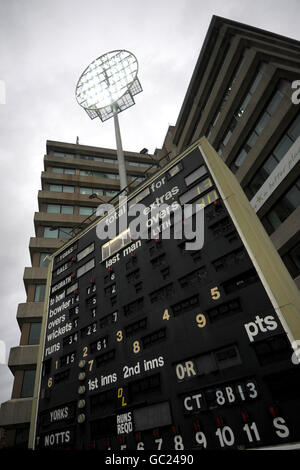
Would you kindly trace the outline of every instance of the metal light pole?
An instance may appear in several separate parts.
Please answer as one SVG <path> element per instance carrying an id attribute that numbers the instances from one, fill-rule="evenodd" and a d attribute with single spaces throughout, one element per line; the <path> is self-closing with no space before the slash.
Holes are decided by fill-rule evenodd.
<path id="1" fill-rule="evenodd" d="M 118 114 L 116 110 L 114 110 L 114 119 L 115 135 L 116 139 L 117 155 L 119 172 L 120 182 L 120 189 L 122 190 L 127 187 L 128 184 L 126 168 L 124 154 L 122 146 L 122 143 L 119 123 Z"/>
<path id="2" fill-rule="evenodd" d="M 116 50 L 105 54 L 93 61 L 85 70 L 80 77 L 76 87 L 76 98 L 79 105 L 83 107 L 91 119 L 99 117 L 102 122 L 112 117 L 114 118 L 114 122 L 118 162 L 120 182 L 120 189 L 122 190 L 128 185 L 127 178 L 124 154 L 122 147 L 122 143 L 118 115 L 122 111 L 134 105 L 134 96 L 142 91 L 140 83 L 137 77 L 138 67 L 138 63 L 136 57 L 131 53 L 125 50 Z"/>

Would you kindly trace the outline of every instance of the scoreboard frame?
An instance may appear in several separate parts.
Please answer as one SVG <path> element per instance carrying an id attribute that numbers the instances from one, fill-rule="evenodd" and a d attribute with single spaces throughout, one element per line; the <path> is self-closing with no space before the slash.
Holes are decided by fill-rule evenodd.
<path id="1" fill-rule="evenodd" d="M 300 295 L 296 285 L 291 277 L 278 253 L 266 232 L 235 177 L 209 143 L 206 138 L 202 137 L 182 153 L 172 160 L 129 195 L 128 202 L 134 199 L 138 201 L 139 195 L 147 188 L 173 167 L 178 164 L 193 151 L 199 151 L 216 187 L 223 205 L 227 211 L 252 262 L 262 284 L 295 353 L 299 358 L 300 334 Z M 51 255 L 48 270 L 40 343 L 38 357 L 29 438 L 29 449 L 35 449 L 38 417 L 38 411 L 41 388 L 43 361 L 45 352 L 46 332 L 50 299 L 51 282 L 54 269 L 54 260 L 61 254 L 67 253 L 77 241 L 86 235 L 89 231 L 94 229 L 105 216 L 94 222 L 82 232 L 63 245 L 60 249 Z M 192 396 L 185 394 L 186 409 L 199 404 L 197 395 Z M 192 370 L 192 362 L 185 361 L 185 365 L 177 364 L 179 377 L 181 366 L 185 371 Z M 222 443 L 231 437 L 220 431 L 218 438 Z M 248 330 L 248 336 L 251 343 L 256 330 L 250 332 L 250 324 Z M 257 325 L 253 328 L 262 329 L 262 320 L 257 316 Z M 218 295 L 218 290 L 216 286 L 210 295 Z M 246 433 L 255 433 L 255 429 L 250 430 L 249 425 Z M 120 426 L 130 426 L 130 419 L 127 424 L 120 422 Z M 203 319 L 198 314 L 199 328 Z M 122 393 L 119 398 L 126 400 Z M 116 211 L 120 207 L 116 205 Z M 157 364 L 161 358 L 157 358 Z"/>

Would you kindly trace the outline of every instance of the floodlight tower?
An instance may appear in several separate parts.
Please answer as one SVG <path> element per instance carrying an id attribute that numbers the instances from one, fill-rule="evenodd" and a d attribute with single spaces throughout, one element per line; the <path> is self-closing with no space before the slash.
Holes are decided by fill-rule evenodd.
<path id="1" fill-rule="evenodd" d="M 122 191 L 128 185 L 124 155 L 122 145 L 118 114 L 128 108 L 135 104 L 134 96 L 142 91 L 141 85 L 137 77 L 138 67 L 138 63 L 136 57 L 131 53 L 125 50 L 115 50 L 101 56 L 92 62 L 84 71 L 80 77 L 76 87 L 76 98 L 79 105 L 83 107 L 91 119 L 98 117 L 103 122 L 114 116 L 114 121 L 120 181 L 120 187 Z"/>

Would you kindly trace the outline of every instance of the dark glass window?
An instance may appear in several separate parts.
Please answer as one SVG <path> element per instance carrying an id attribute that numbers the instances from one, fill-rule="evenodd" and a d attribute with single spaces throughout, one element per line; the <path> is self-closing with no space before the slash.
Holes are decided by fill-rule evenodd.
<path id="1" fill-rule="evenodd" d="M 60 157 L 75 158 L 75 155 L 74 154 L 62 152 L 54 151 L 53 154 L 56 157 Z"/>
<path id="2" fill-rule="evenodd" d="M 244 99 L 239 107 L 235 112 L 233 117 L 218 150 L 218 153 L 221 154 L 224 148 L 227 144 L 238 122 L 243 115 L 262 77 L 262 72 L 259 70 L 251 86 Z"/>
<path id="3" fill-rule="evenodd" d="M 52 172 L 59 174 L 70 174 L 74 175 L 75 173 L 75 169 L 66 168 L 56 167 L 52 167 Z"/>
<path id="4" fill-rule="evenodd" d="M 69 205 L 50 204 L 48 204 L 47 207 L 47 212 L 50 213 L 56 213 L 69 214 L 73 214 L 74 208 L 73 206 Z"/>
<path id="5" fill-rule="evenodd" d="M 273 229 L 272 231 L 277 229 L 281 224 L 300 204 L 300 177 L 294 184 L 281 198 L 272 208 L 265 216 L 268 221 L 271 225 Z"/>
<path id="6" fill-rule="evenodd" d="M 14 447 L 17 448 L 28 449 L 29 430 L 29 426 L 24 427 L 18 428 L 17 427 L 16 431 Z"/>
<path id="7" fill-rule="evenodd" d="M 29 345 L 38 344 L 39 344 L 40 339 L 41 327 L 41 322 L 37 322 L 35 323 L 31 323 L 30 325 L 30 329 L 28 343 Z"/>
<path id="8" fill-rule="evenodd" d="M 49 186 L 49 190 L 55 192 L 59 192 L 74 193 L 74 186 L 65 185 L 61 185 L 51 184 Z"/>
<path id="9" fill-rule="evenodd" d="M 290 250 L 289 254 L 291 258 L 295 265 L 298 269 L 299 274 L 300 272 L 300 242 L 291 250 Z"/>
<path id="10" fill-rule="evenodd" d="M 43 302 L 45 297 L 45 288 L 46 288 L 45 284 L 38 284 L 40 285 L 36 285 L 35 289 L 35 293 L 34 300 L 36 302 Z"/>
<path id="11" fill-rule="evenodd" d="M 250 196 L 254 196 L 278 164 L 286 154 L 297 139 L 300 135 L 300 113 L 295 119 L 281 138 L 269 156 L 265 161 L 261 167 L 256 173 L 253 177 L 246 189 Z"/>
<path id="12" fill-rule="evenodd" d="M 96 208 L 88 207 L 79 207 L 79 214 L 82 215 L 92 215 L 95 210 L 96 212 Z"/>
<path id="13" fill-rule="evenodd" d="M 71 238 L 72 236 L 72 228 L 68 227 L 57 227 L 56 229 L 52 229 L 52 227 L 45 227 L 44 230 L 44 237 L 47 238 Z"/>
<path id="14" fill-rule="evenodd" d="M 265 110 L 262 114 L 251 133 L 246 142 L 243 146 L 238 155 L 231 166 L 232 171 L 235 172 L 242 165 L 246 158 L 248 154 L 262 133 L 269 120 L 274 112 L 275 112 L 283 97 L 283 93 L 281 91 L 277 90 L 269 102 L 269 103 Z"/>
<path id="15" fill-rule="evenodd" d="M 40 256 L 39 267 L 48 267 L 50 260 L 49 256 L 51 255 L 48 253 L 40 253 Z"/>
<path id="16" fill-rule="evenodd" d="M 21 397 L 22 398 L 32 397 L 34 392 L 35 370 L 25 370 L 24 373 L 23 380 L 22 384 Z"/>
<path id="17" fill-rule="evenodd" d="M 300 242 L 298 242 L 289 252 L 285 254 L 282 258 L 286 266 L 290 273 L 293 278 L 297 277 L 300 273 Z"/>

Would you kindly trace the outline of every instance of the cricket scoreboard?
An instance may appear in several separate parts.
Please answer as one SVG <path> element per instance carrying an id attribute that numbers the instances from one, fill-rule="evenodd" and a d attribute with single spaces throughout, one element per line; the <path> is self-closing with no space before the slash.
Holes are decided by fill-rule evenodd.
<path id="1" fill-rule="evenodd" d="M 300 441 L 300 368 L 286 331 L 263 282 L 272 272 L 259 273 L 241 236 L 237 220 L 233 220 L 221 192 L 222 182 L 216 180 L 200 146 L 196 145 L 172 161 L 128 198 L 127 208 L 143 203 L 144 215 L 149 215 L 144 227 L 153 236 L 134 238 L 129 223 L 110 240 L 99 239 L 99 222 L 73 239 L 54 255 L 49 270 L 47 299 L 41 348 L 40 375 L 36 378 L 37 402 L 31 425 L 35 449 L 163 450 L 242 449 L 270 446 Z M 201 226 L 195 228 L 195 237 L 202 231 L 203 240 L 200 248 L 188 249 L 185 235 L 177 239 L 174 233 L 188 222 L 184 219 L 176 224 L 175 212 L 187 205 L 191 205 L 190 222 L 195 225 L 198 206 L 202 212 Z M 125 209 L 119 206 L 114 215 L 101 218 L 107 226 L 117 220 Z M 150 211 L 162 204 L 169 206 L 158 212 L 158 222 L 154 230 Z M 170 237 L 164 237 L 165 230 L 170 230 Z"/>

